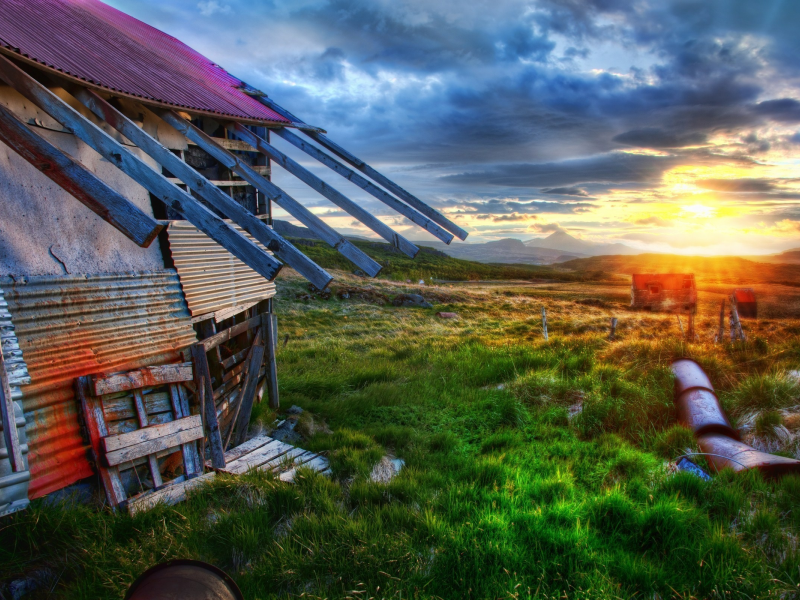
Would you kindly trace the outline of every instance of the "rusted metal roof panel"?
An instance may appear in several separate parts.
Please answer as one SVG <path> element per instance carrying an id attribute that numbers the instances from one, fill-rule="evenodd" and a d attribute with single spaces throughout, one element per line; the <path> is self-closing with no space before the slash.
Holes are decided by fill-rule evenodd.
<path id="1" fill-rule="evenodd" d="M 276 290 L 274 282 L 266 280 L 188 222 L 175 220 L 169 225 L 168 234 L 171 253 L 190 312 L 194 319 L 206 315 L 221 320 L 233 314 L 232 309 L 239 308 L 244 309 L 262 300 L 274 297 Z M 237 225 L 229 222 L 237 231 L 264 250 L 269 252 L 263 245 Z"/>
<path id="2" fill-rule="evenodd" d="M 79 276 L 48 276 L 0 280 L 30 377 L 30 383 L 21 387 L 23 407 L 27 423 L 26 431 L 30 446 L 31 498 L 40 497 L 92 474 L 85 443 L 81 435 L 78 408 L 73 391 L 73 381 L 78 376 L 100 372 L 108 373 L 145 366 L 180 361 L 179 351 L 197 341 L 175 271 Z"/>
<path id="3" fill-rule="evenodd" d="M 97 0 L 0 0 L 0 44 L 29 59 L 78 79 L 115 91 L 184 108 L 255 120 L 285 123 L 289 121 L 242 91 L 244 83 L 178 40 Z"/>

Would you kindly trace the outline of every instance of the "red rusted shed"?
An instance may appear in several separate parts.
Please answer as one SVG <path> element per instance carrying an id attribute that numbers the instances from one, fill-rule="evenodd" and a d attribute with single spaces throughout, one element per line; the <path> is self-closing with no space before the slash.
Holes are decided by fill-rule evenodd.
<path id="1" fill-rule="evenodd" d="M 0 0 L 0 45 L 29 59 L 77 79 L 119 92 L 182 108 L 259 121 L 287 123 L 286 119 L 243 92 L 244 83 L 178 40 L 97 0 Z"/>
<path id="2" fill-rule="evenodd" d="M 696 309 L 697 297 L 694 274 L 632 274 L 631 301 L 631 307 L 650 309 L 654 311 L 677 312 L 689 312 L 694 313 Z"/>
<path id="3" fill-rule="evenodd" d="M 31 477 L 30 498 L 40 497 L 93 474 L 87 455 L 87 446 L 82 436 L 73 383 L 78 376 L 101 372 L 108 373 L 145 366 L 180 361 L 179 351 L 197 341 L 175 272 L 81 276 L 51 276 L 5 279 L 1 282 L 23 356 L 30 375 L 30 384 L 21 386 L 23 408 L 26 419 Z"/>
<path id="4" fill-rule="evenodd" d="M 733 291 L 733 296 L 740 319 L 757 319 L 757 304 L 755 292 L 752 288 L 738 288 Z"/>

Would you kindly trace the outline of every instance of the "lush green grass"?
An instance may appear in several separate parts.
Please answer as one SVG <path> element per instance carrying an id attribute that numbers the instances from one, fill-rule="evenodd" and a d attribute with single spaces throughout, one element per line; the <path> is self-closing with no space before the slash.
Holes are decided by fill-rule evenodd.
<path id="1" fill-rule="evenodd" d="M 540 339 L 540 297 L 504 294 L 502 290 L 472 292 L 458 303 L 427 310 L 376 306 L 341 300 L 301 302 L 292 300 L 303 284 L 294 280 L 281 283 L 279 369 L 282 406 L 296 404 L 327 421 L 334 433 L 314 435 L 304 446 L 330 455 L 333 479 L 307 473 L 292 487 L 262 474 L 220 478 L 182 504 L 132 518 L 81 506 L 49 506 L 37 501 L 29 510 L 0 522 L 2 580 L 45 567 L 52 572 L 53 598 L 119 598 L 128 584 L 148 566 L 168 558 L 193 557 L 208 560 L 230 572 L 249 598 L 715 598 L 794 597 L 800 584 L 800 559 L 796 542 L 800 526 L 800 477 L 765 483 L 757 474 L 722 473 L 706 483 L 686 473 L 668 474 L 664 460 L 684 453 L 693 443 L 691 434 L 675 424 L 669 362 L 687 354 L 700 361 L 731 408 L 761 389 L 758 405 L 772 411 L 800 401 L 779 375 L 800 363 L 800 346 L 790 321 L 743 345 L 684 344 L 672 318 L 634 313 L 620 316 L 619 342 L 605 341 L 609 308 L 575 304 L 573 294 L 552 292 L 545 300 L 550 318 L 551 341 Z M 406 468 L 387 486 L 369 481 L 371 466 L 388 452 L 406 460 Z M 457 310 L 460 320 L 442 321 L 433 315 L 438 310 Z M 270 421 L 273 417 L 262 404 L 253 418 Z"/>
<path id="2" fill-rule="evenodd" d="M 566 281 L 593 281 L 610 280 L 612 277 L 596 269 L 585 269 L 577 271 L 548 266 L 524 265 L 498 265 L 479 263 L 450 257 L 439 251 L 422 246 L 417 256 L 412 259 L 385 243 L 362 241 L 352 242 L 383 266 L 378 277 L 395 281 L 409 280 L 416 282 L 421 279 L 428 281 L 432 278 L 440 280 L 465 281 L 490 280 L 543 280 Z M 334 249 L 322 242 L 289 238 L 295 243 L 301 244 L 302 251 L 323 268 L 353 271 L 354 267 L 348 260 Z"/>

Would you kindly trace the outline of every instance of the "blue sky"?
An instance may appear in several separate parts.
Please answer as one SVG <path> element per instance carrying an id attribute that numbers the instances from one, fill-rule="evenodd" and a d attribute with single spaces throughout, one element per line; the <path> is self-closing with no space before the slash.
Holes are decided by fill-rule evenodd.
<path id="1" fill-rule="evenodd" d="M 789 0 L 573 0 L 444 2 L 440 0 L 300 0 L 289 2 L 111 0 L 112 5 L 184 41 L 310 123 L 325 127 L 334 139 L 464 225 L 475 242 L 511 237 L 525 240 L 562 229 L 591 241 L 624 243 L 647 251 L 758 254 L 800 246 L 800 2 Z M 274 180 L 342 231 L 363 235 L 367 232 L 312 191 L 276 168 Z M 353 186 L 298 156 L 278 140 L 277 144 L 412 239 L 432 238 L 363 195 Z"/>

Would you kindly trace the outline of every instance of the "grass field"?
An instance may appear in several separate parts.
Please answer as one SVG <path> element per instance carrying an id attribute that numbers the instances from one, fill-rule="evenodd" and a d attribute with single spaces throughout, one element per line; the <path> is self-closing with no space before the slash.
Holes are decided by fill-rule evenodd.
<path id="1" fill-rule="evenodd" d="M 675 316 L 630 311 L 628 287 L 611 282 L 470 284 L 422 288 L 435 305 L 432 309 L 400 308 L 370 303 L 353 294 L 349 300 L 298 300 L 308 289 L 298 277 L 288 274 L 279 281 L 279 369 L 282 406 L 298 405 L 334 431 L 310 436 L 304 447 L 329 453 L 333 478 L 307 473 L 292 487 L 262 474 L 220 478 L 179 506 L 163 507 L 133 518 L 79 505 L 34 503 L 29 510 L 0 522 L 0 581 L 36 572 L 48 578 L 39 598 L 120 598 L 133 579 L 147 567 L 169 558 L 188 557 L 210 561 L 232 574 L 248 598 L 791 598 L 800 594 L 800 477 L 768 483 L 755 474 L 720 473 L 707 483 L 687 473 L 670 473 L 669 460 L 693 448 L 691 433 L 675 425 L 669 364 L 675 357 L 692 356 L 706 369 L 732 418 L 749 427 L 750 439 L 787 455 L 796 455 L 800 388 L 790 372 L 800 367 L 800 294 L 795 287 L 766 283 L 758 287 L 761 320 L 746 323 L 747 343 L 711 343 L 719 301 L 730 287 L 701 283 L 697 342 L 682 341 Z M 402 473 L 388 484 L 372 483 L 368 474 L 385 453 L 406 460 Z M 341 285 L 372 288 L 386 296 L 419 288 L 340 275 Z M 276 417 L 261 405 L 253 419 L 268 427 Z M 619 317 L 618 341 L 606 340 L 609 317 Z M 547 307 L 550 341 L 542 340 L 540 306 Z M 439 320 L 436 311 L 457 311 L 459 320 Z"/>

